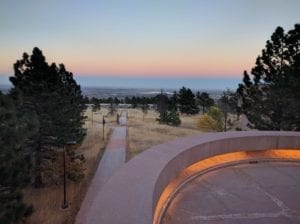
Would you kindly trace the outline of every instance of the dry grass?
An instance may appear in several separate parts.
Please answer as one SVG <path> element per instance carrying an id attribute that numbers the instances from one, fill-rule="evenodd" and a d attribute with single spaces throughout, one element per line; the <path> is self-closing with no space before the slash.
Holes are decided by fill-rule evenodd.
<path id="1" fill-rule="evenodd" d="M 141 110 L 133 109 L 129 109 L 128 112 L 129 117 L 128 122 L 129 149 L 127 151 L 127 160 L 131 159 L 136 155 L 152 146 L 180 137 L 191 135 L 199 134 L 203 133 L 196 128 L 197 122 L 200 115 L 188 116 L 182 116 L 181 118 L 182 124 L 178 127 L 176 127 L 160 124 L 155 120 L 159 115 L 154 110 L 149 110 L 143 122 L 143 114 Z"/>
<path id="2" fill-rule="evenodd" d="M 25 191 L 25 201 L 29 204 L 33 204 L 35 211 L 26 221 L 27 224 L 69 224 L 74 223 L 74 219 L 79 209 L 90 182 L 92 178 L 105 147 L 105 142 L 102 141 L 102 116 L 107 114 L 108 110 L 102 109 L 97 113 L 93 113 L 93 123 L 92 120 L 92 112 L 89 108 L 86 113 L 87 119 L 85 126 L 88 134 L 78 150 L 85 154 L 86 162 L 85 179 L 80 183 L 73 183 L 68 180 L 67 187 L 67 195 L 70 208 L 65 210 L 61 209 L 63 197 L 63 190 L 62 185 L 46 187 L 41 189 L 37 189 L 29 187 Z M 156 120 L 159 114 L 152 110 L 149 110 L 143 121 L 143 114 L 141 110 L 133 109 L 128 109 L 128 143 L 129 147 L 127 151 L 127 161 L 139 153 L 155 145 L 180 137 L 203 133 L 197 129 L 197 121 L 201 115 L 189 116 L 181 116 L 182 124 L 178 127 L 159 124 Z M 115 126 L 116 122 L 116 116 L 110 117 L 105 117 L 106 123 L 106 129 L 105 131 L 106 139 L 108 139 L 109 131 L 111 127 Z"/>
<path id="3" fill-rule="evenodd" d="M 107 115 L 107 110 L 101 109 L 100 113 L 94 113 L 93 120 L 94 120 L 93 125 L 91 119 L 91 111 L 89 108 L 86 113 L 87 119 L 85 126 L 87 130 L 87 136 L 79 148 L 79 151 L 83 153 L 86 159 L 86 163 L 85 176 L 84 180 L 79 183 L 73 183 L 69 181 L 67 183 L 67 196 L 70 207 L 64 211 L 61 208 L 63 200 L 63 189 L 62 185 L 56 186 L 51 186 L 39 189 L 28 187 L 25 191 L 24 199 L 29 204 L 33 204 L 35 211 L 26 221 L 27 224 L 69 224 L 74 223 L 74 218 L 80 207 L 81 202 L 83 199 L 88 187 L 89 183 L 91 180 L 96 169 L 106 143 L 102 141 L 102 115 Z M 107 124 L 105 129 L 106 141 L 110 132 L 110 126 L 113 126 L 115 121 L 115 117 L 106 117 Z"/>

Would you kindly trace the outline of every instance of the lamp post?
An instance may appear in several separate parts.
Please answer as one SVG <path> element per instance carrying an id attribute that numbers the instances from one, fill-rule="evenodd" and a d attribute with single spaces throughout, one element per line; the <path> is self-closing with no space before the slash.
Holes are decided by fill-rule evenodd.
<path id="1" fill-rule="evenodd" d="M 69 207 L 67 200 L 66 183 L 66 146 L 69 145 L 75 145 L 76 143 L 76 141 L 68 141 L 67 143 L 66 141 L 63 147 L 63 200 L 62 209 L 65 209 Z"/>
<path id="2" fill-rule="evenodd" d="M 117 115 L 117 124 L 119 125 L 120 124 L 119 120 L 120 116 L 118 112 Z"/>
<path id="3" fill-rule="evenodd" d="M 103 140 L 104 142 L 105 138 L 104 132 L 105 130 L 104 127 L 105 129 L 105 124 L 106 122 L 104 118 L 107 116 L 103 116 L 102 125 L 103 123 Z"/>
<path id="4" fill-rule="evenodd" d="M 92 108 L 92 128 L 93 126 L 93 114 L 94 110 L 93 112 L 94 108 Z"/>

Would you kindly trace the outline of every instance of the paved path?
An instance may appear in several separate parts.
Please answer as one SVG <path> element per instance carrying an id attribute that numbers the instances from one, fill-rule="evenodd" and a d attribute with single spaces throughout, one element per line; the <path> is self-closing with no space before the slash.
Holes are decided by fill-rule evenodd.
<path id="1" fill-rule="evenodd" d="M 198 177 L 190 182 L 178 192 L 168 208 L 161 223 L 166 224 L 198 223 L 205 224 L 250 224 L 254 223 L 259 224 L 279 224 L 300 223 L 300 163 L 284 162 L 269 162 L 264 163 L 238 165 L 217 170 Z"/>
<path id="2" fill-rule="evenodd" d="M 120 126 L 114 128 L 113 132 L 111 136 L 102 158 L 89 188 L 86 196 L 82 203 L 80 210 L 77 215 L 76 220 L 76 224 L 88 224 L 87 217 L 92 216 L 94 215 L 89 213 L 91 206 L 97 206 L 97 201 L 94 200 L 100 191 L 102 187 L 114 173 L 117 170 L 125 163 L 126 148 L 127 140 L 126 142 L 127 130 L 126 124 L 127 120 L 127 112 L 122 112 L 122 113 L 119 119 Z"/>

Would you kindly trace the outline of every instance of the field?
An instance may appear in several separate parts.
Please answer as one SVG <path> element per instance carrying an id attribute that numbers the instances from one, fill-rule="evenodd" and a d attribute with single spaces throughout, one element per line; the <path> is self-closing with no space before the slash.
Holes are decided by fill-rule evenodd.
<path id="1" fill-rule="evenodd" d="M 106 117 L 105 142 L 102 139 L 102 116 L 107 114 L 108 110 L 102 109 L 92 116 L 92 112 L 89 108 L 86 112 L 87 120 L 85 124 L 87 131 L 87 136 L 79 148 L 79 151 L 83 153 L 86 159 L 85 179 L 80 183 L 67 182 L 67 196 L 70 207 L 65 210 L 61 209 L 63 198 L 63 189 L 62 185 L 49 186 L 41 189 L 36 189 L 29 186 L 25 191 L 25 201 L 29 204 L 33 204 L 35 211 L 26 221 L 27 224 L 51 224 L 55 223 L 60 224 L 69 224 L 74 223 L 74 219 L 86 192 L 103 152 L 112 127 L 116 126 L 116 116 L 112 117 Z M 135 109 L 128 109 L 128 141 L 127 160 L 131 159 L 138 154 L 150 147 L 179 137 L 203 133 L 197 129 L 196 124 L 200 115 L 188 116 L 181 116 L 182 124 L 178 127 L 169 126 L 160 124 L 156 121 L 158 113 L 150 109 L 143 119 L 143 114 L 141 110 Z"/>
<path id="2" fill-rule="evenodd" d="M 127 160 L 131 159 L 136 155 L 149 148 L 153 146 L 176 138 L 190 135 L 201 134 L 202 132 L 197 129 L 196 125 L 200 115 L 186 116 L 181 116 L 182 123 L 179 127 L 175 127 L 162 124 L 159 124 L 156 120 L 160 114 L 150 109 L 143 119 L 143 114 L 141 110 L 135 109 L 129 109 L 128 112 L 128 131 L 129 147 L 127 153 Z"/>

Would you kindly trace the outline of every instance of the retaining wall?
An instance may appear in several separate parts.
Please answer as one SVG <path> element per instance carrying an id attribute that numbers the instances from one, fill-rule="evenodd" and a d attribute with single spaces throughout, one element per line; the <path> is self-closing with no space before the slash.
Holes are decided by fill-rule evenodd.
<path id="1" fill-rule="evenodd" d="M 87 216 L 87 223 L 92 224 L 100 223 L 111 224 L 152 224 L 155 208 L 159 198 L 164 189 L 172 179 L 183 170 L 194 163 L 213 156 L 232 152 L 277 149 L 300 149 L 300 132 L 277 132 L 248 131 L 244 132 L 235 132 L 217 133 L 180 138 L 174 141 L 169 142 L 150 148 L 127 163 L 106 183 L 96 198 L 97 206 L 93 206 Z"/>

